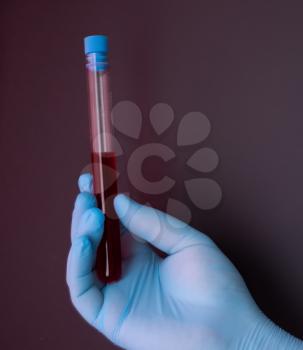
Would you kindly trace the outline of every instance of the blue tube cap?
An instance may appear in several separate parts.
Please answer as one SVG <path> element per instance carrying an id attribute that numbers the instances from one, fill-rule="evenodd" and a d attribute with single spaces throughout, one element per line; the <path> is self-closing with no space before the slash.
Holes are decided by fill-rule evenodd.
<path id="1" fill-rule="evenodd" d="M 108 37 L 103 35 L 92 35 L 84 38 L 84 48 L 85 54 L 94 53 L 101 53 L 106 54 L 108 51 Z"/>

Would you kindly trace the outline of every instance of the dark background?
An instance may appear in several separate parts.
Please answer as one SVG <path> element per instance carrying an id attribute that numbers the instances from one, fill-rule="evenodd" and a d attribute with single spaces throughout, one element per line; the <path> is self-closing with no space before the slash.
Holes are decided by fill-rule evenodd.
<path id="1" fill-rule="evenodd" d="M 214 210 L 202 212 L 193 207 L 193 225 L 209 234 L 236 265 L 244 277 L 257 303 L 271 319 L 296 336 L 303 338 L 303 281 L 302 274 L 303 214 L 302 116 L 303 66 L 303 6 L 301 2 L 283 1 L 148 1 L 9 1 L 1 2 L 1 108 L 0 112 L 1 178 L 1 222 L 0 266 L 1 272 L 0 307 L 1 349 L 83 349 L 115 349 L 112 345 L 81 319 L 71 305 L 65 281 L 65 264 L 70 242 L 69 235 L 70 216 L 77 189 L 76 183 L 79 173 L 89 161 L 89 149 L 86 89 L 82 40 L 85 35 L 98 33 L 110 35 L 113 101 L 129 100 L 137 103 L 144 113 L 144 124 L 148 123 L 148 110 L 157 102 L 167 103 L 174 108 L 176 121 L 188 112 L 195 110 L 205 113 L 211 122 L 213 132 L 204 144 L 217 150 L 221 164 L 211 175 L 223 189 L 223 202 Z M 193 178 L 193 171 L 182 166 L 183 152 L 180 156 L 179 177 Z M 191 205 L 187 197 L 178 192 L 179 198 Z M 121 136 L 122 143 L 127 147 L 127 140 Z"/>

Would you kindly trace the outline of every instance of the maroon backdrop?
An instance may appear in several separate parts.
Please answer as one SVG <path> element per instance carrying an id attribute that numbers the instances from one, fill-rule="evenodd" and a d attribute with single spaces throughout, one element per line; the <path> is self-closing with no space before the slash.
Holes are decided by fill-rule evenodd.
<path id="1" fill-rule="evenodd" d="M 222 186 L 223 200 L 215 210 L 203 212 L 193 208 L 193 225 L 209 234 L 238 267 L 257 302 L 267 315 L 281 326 L 299 337 L 303 337 L 303 288 L 302 267 L 303 223 L 302 100 L 303 82 L 302 3 L 293 1 L 210 1 L 190 0 L 186 2 L 150 1 L 45 1 L 29 0 L 25 1 L 3 1 L 1 5 L 1 108 L 0 112 L 1 178 L 1 235 L 0 254 L 1 284 L 0 295 L 1 349 L 115 349 L 113 345 L 86 324 L 72 307 L 65 281 L 65 266 L 69 243 L 69 230 L 71 210 L 77 191 L 76 183 L 79 173 L 89 160 L 87 105 L 82 39 L 87 34 L 102 33 L 109 34 L 111 46 L 113 101 L 129 100 L 136 102 L 144 113 L 144 124 L 148 122 L 148 110 L 157 102 L 167 103 L 174 108 L 176 123 L 187 112 L 195 110 L 206 114 L 212 124 L 212 132 L 204 145 L 214 148 L 220 157 L 220 166 L 210 175 Z M 193 177 L 193 171 L 184 167 L 178 173 L 181 178 Z M 174 147 L 173 128 L 166 141 Z M 120 136 L 126 150 L 128 141 Z M 182 200 L 190 205 L 188 198 L 184 195 Z M 127 191 L 125 180 L 120 186 Z M 187 156 L 180 152 L 180 160 Z"/>

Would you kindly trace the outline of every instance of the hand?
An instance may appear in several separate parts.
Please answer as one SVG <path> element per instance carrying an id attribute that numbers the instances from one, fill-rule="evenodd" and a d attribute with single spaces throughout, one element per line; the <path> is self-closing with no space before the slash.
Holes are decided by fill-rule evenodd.
<path id="1" fill-rule="evenodd" d="M 76 200 L 72 218 L 71 238 L 72 242 L 67 265 L 67 279 L 73 304 L 85 320 L 115 343 L 123 348 L 133 350 L 204 350 L 239 349 L 302 349 L 302 343 L 281 330 L 265 317 L 254 302 L 241 276 L 234 266 L 209 237 L 181 221 L 158 210 L 141 205 L 121 194 L 116 197 L 114 203 L 117 214 L 125 229 L 121 236 L 123 267 L 123 278 L 115 283 L 104 285 L 98 280 L 93 269 L 97 246 L 101 239 L 103 230 L 104 215 L 96 206 L 95 197 L 91 194 L 92 182 L 91 174 L 84 174 L 79 179 L 80 193 Z M 161 258 L 151 249 L 149 243 L 167 254 L 166 258 Z M 133 234 L 141 240 L 134 239 Z"/>

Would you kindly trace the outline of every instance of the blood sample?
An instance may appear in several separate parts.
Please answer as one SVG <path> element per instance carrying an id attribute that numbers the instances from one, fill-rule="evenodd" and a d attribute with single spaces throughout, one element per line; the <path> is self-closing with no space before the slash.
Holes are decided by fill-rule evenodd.
<path id="1" fill-rule="evenodd" d="M 109 81 L 108 61 L 107 57 L 108 49 L 108 40 L 106 36 L 100 35 L 93 35 L 85 38 L 84 43 L 86 58 L 86 71 L 88 87 L 90 126 L 91 157 L 93 176 L 93 187 L 97 202 L 98 207 L 102 210 L 105 215 L 104 231 L 102 239 L 98 247 L 97 252 L 95 268 L 98 278 L 102 281 L 108 283 L 116 281 L 121 277 L 121 258 L 120 235 L 120 224 L 115 212 L 113 204 L 113 200 L 117 192 L 117 180 L 116 157 L 112 142 L 111 113 L 111 99 Z"/>

